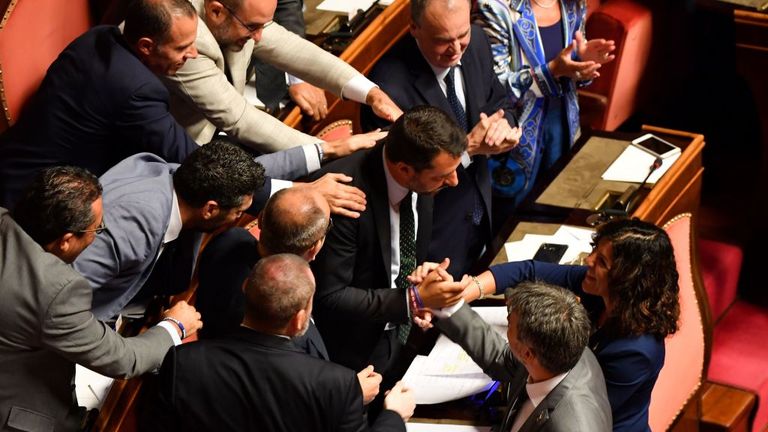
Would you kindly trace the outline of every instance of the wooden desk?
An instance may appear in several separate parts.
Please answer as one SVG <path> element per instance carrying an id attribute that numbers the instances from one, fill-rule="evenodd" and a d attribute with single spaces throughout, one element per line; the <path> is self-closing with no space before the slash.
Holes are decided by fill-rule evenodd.
<path id="1" fill-rule="evenodd" d="M 682 148 L 682 154 L 676 162 L 658 182 L 650 188 L 646 187 L 639 194 L 641 201 L 632 211 L 631 216 L 659 225 L 664 223 L 676 215 L 685 212 L 697 214 L 700 202 L 703 175 L 702 152 L 705 143 L 703 135 L 648 126 L 643 126 L 642 132 L 632 133 L 601 132 L 587 133 L 581 137 L 574 148 L 580 150 L 591 136 L 624 139 L 628 141 L 646 132 L 651 132 Z M 506 222 L 486 255 L 481 259 L 477 270 L 485 269 L 495 259 L 497 254 L 503 254 L 502 260 L 506 258 L 503 246 L 519 222 L 546 222 L 579 226 L 586 226 L 586 218 L 594 211 L 583 209 L 567 208 L 536 204 L 535 199 L 557 178 L 556 174 L 543 179 L 533 190 L 530 197 L 524 202 L 519 210 Z M 554 172 L 559 173 L 565 165 L 571 161 L 572 157 L 560 163 Z M 599 178 L 602 172 L 591 174 Z"/>

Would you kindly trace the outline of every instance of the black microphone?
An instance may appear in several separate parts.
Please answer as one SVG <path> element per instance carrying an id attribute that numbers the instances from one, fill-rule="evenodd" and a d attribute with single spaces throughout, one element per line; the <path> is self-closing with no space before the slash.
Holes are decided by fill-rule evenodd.
<path id="1" fill-rule="evenodd" d="M 619 200 L 610 208 L 605 209 L 600 212 L 592 214 L 586 218 L 586 221 L 589 226 L 595 226 L 616 218 L 624 218 L 628 216 L 632 201 L 636 198 L 639 192 L 646 184 L 651 175 L 662 166 L 663 162 L 662 157 L 656 157 L 656 158 L 649 168 L 649 172 L 639 186 L 632 192 L 624 203 Z"/>
<path id="2" fill-rule="evenodd" d="M 639 192 L 646 184 L 651 175 L 662 166 L 663 162 L 662 157 L 656 157 L 656 158 L 650 167 L 648 173 L 637 189 L 632 192 L 623 205 L 619 202 L 620 209 L 623 211 L 625 216 L 628 215 L 632 202 L 637 196 Z"/>

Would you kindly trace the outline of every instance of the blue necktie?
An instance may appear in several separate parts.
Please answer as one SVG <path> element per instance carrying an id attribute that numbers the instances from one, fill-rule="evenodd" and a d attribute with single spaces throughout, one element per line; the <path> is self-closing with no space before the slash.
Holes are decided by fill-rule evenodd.
<path id="1" fill-rule="evenodd" d="M 458 97 L 457 97 L 454 78 L 456 66 L 450 68 L 448 73 L 445 78 L 446 88 L 446 95 L 450 106 L 459 127 L 466 132 L 468 131 L 468 124 L 465 111 L 460 102 Z"/>

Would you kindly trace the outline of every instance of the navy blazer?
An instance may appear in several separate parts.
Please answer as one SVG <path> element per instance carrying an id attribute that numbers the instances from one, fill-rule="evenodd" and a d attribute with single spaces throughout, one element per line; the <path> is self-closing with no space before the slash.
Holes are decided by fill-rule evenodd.
<path id="1" fill-rule="evenodd" d="M 361 189 L 367 196 L 367 206 L 358 219 L 337 216 L 323 246 L 312 265 L 317 284 L 313 312 L 332 361 L 359 371 L 367 366 L 376 345 L 383 336 L 386 322 L 403 323 L 409 319 L 405 289 L 391 289 L 391 255 L 389 206 L 383 162 L 383 145 L 379 144 L 372 149 L 360 151 L 326 165 L 317 175 L 332 172 L 343 173 L 353 178 L 351 184 Z M 419 263 L 424 260 L 429 243 L 432 219 L 432 196 L 419 195 L 417 203 L 418 223 L 416 259 Z"/>
<path id="2" fill-rule="evenodd" d="M 664 363 L 665 351 L 664 341 L 649 334 L 618 338 L 599 330 L 590 337 L 590 345 L 603 371 L 613 418 L 613 431 L 631 432 L 642 431 L 650 431 L 648 420 L 651 393 L 659 373 Z M 600 297 L 585 293 L 580 287 L 588 269 L 583 266 L 571 266 L 546 263 L 529 260 L 495 265 L 490 270 L 496 282 L 497 293 L 503 293 L 505 289 L 525 280 L 539 280 L 566 288 L 578 295 L 594 323 L 604 308 L 604 303 Z"/>
<path id="3" fill-rule="evenodd" d="M 169 113 L 167 89 L 151 71 L 146 68 L 126 44 L 118 28 L 113 26 L 97 26 L 74 40 L 51 65 L 39 89 L 22 112 L 19 121 L 0 140 L 0 204 L 13 205 L 21 192 L 39 169 L 60 165 L 73 165 L 85 168 L 99 176 L 126 157 L 141 152 L 153 152 L 168 161 L 179 162 L 198 146 Z"/>
<path id="4" fill-rule="evenodd" d="M 431 261 L 440 261 L 447 256 L 451 258 L 450 273 L 457 278 L 469 271 L 483 249 L 492 240 L 491 221 L 491 184 L 486 156 L 475 156 L 468 170 L 460 167 L 458 171 L 459 185 L 454 188 L 446 188 L 436 195 L 432 237 L 428 257 Z M 407 35 L 377 63 L 369 74 L 369 78 L 376 83 L 404 110 L 420 105 L 430 105 L 441 109 L 455 119 L 446 97 L 441 90 L 432 69 L 419 50 L 413 37 Z M 469 44 L 461 59 L 461 69 L 463 73 L 468 125 L 470 129 L 480 120 L 480 113 L 492 114 L 500 109 L 505 109 L 507 119 L 512 126 L 517 125 L 512 106 L 503 87 L 494 74 L 490 45 L 487 37 L 481 28 L 473 25 Z M 479 192 L 487 217 L 479 228 L 472 225 L 472 211 L 474 204 L 472 197 L 472 187 Z M 361 119 L 364 130 L 386 126 L 385 122 L 373 114 L 369 107 L 363 106 L 361 110 Z"/>
<path id="5" fill-rule="evenodd" d="M 217 235 L 209 242 L 200 254 L 195 305 L 205 325 L 199 332 L 200 337 L 208 339 L 220 337 L 236 330 L 242 322 L 245 314 L 245 297 L 243 293 L 243 285 L 251 271 L 261 257 L 258 250 L 258 240 L 248 231 L 239 227 L 234 227 Z M 325 360 L 330 360 L 323 340 L 315 325 L 311 322 L 305 334 L 291 339 L 299 348 L 312 356 Z"/>
<path id="6" fill-rule="evenodd" d="M 235 333 L 222 339 L 204 340 L 175 347 L 168 352 L 160 372 L 158 393 L 141 417 L 140 430 L 167 431 L 319 431 L 361 432 L 366 431 L 405 431 L 405 423 L 395 411 L 385 410 L 369 428 L 365 417 L 361 388 L 355 372 L 336 364 L 311 357 L 302 352 L 287 339 L 240 327 Z"/>

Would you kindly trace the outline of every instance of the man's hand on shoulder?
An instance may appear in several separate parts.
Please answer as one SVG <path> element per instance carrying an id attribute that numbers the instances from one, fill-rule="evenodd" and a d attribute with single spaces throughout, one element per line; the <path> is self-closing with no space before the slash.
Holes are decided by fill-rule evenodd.
<path id="1" fill-rule="evenodd" d="M 328 202 L 333 214 L 354 218 L 358 218 L 361 212 L 365 210 L 366 202 L 365 194 L 358 188 L 344 184 L 351 182 L 352 178 L 343 174 L 337 173 L 327 173 L 319 179 L 310 183 L 296 184 L 312 188 L 321 194 Z"/>
<path id="2" fill-rule="evenodd" d="M 382 119 L 393 122 L 403 114 L 403 112 L 384 91 L 377 87 L 373 87 L 366 97 L 366 104 L 370 106 L 375 114 Z"/>
<path id="3" fill-rule="evenodd" d="M 332 141 L 322 142 L 324 160 L 329 160 L 346 156 L 359 150 L 373 147 L 377 141 L 386 137 L 387 132 L 381 132 L 379 128 L 375 130 L 367 133 L 353 135 L 348 137 Z"/>

